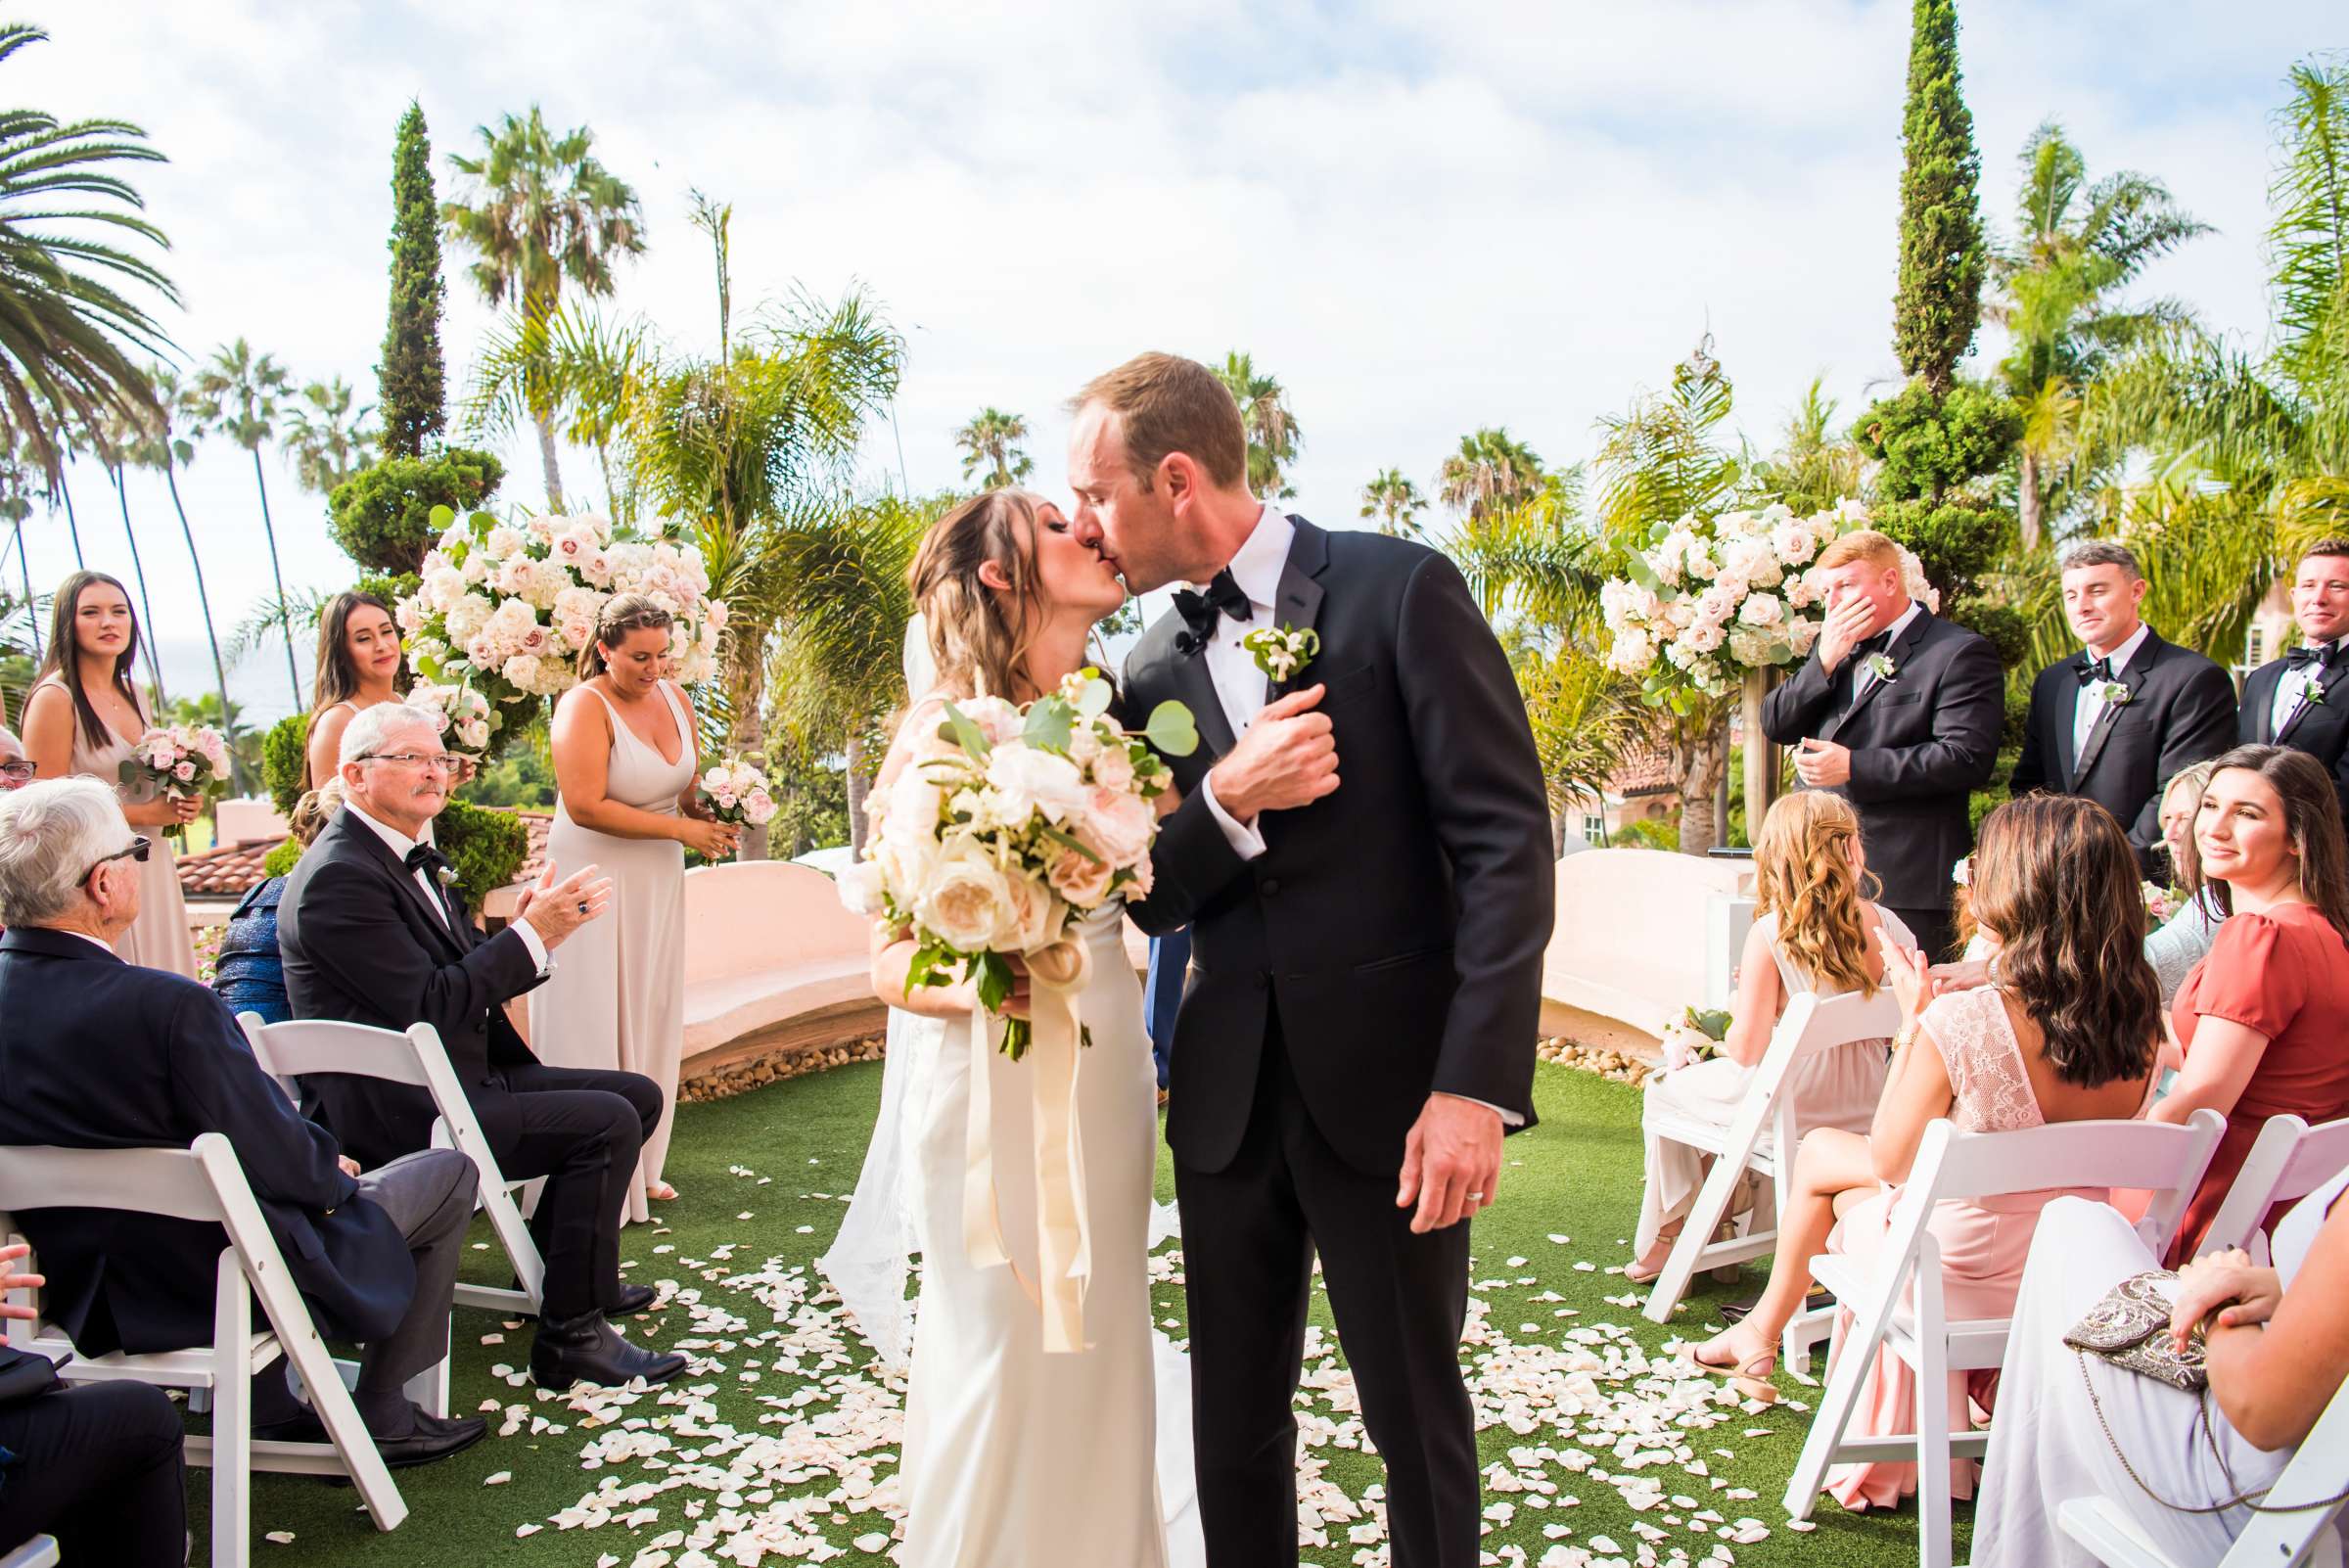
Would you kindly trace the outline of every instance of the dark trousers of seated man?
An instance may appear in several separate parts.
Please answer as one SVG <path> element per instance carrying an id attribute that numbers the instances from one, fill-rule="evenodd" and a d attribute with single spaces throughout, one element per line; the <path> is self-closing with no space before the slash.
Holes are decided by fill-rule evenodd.
<path id="1" fill-rule="evenodd" d="M 63 1563 L 126 1568 L 176 1568 L 186 1560 L 186 1536 L 181 1419 L 177 1408 L 160 1388 L 129 1381 L 61 1387 L 0 1407 L 0 1551 L 43 1533 L 57 1539 Z"/>
<path id="2" fill-rule="evenodd" d="M 413 1435 L 413 1408 L 403 1393 L 404 1384 L 447 1356 L 451 1297 L 478 1188 L 478 1176 L 470 1159 L 454 1149 L 429 1149 L 400 1157 L 358 1177 L 359 1196 L 385 1211 L 408 1241 L 417 1282 L 408 1309 L 392 1334 L 365 1346 L 353 1399 L 371 1435 L 381 1442 Z M 281 1360 L 253 1376 L 252 1421 L 256 1428 L 295 1420 L 304 1413 L 288 1382 L 289 1364 Z"/>
<path id="3" fill-rule="evenodd" d="M 641 1148 L 665 1109 L 662 1089 L 650 1079 L 635 1073 L 529 1064 L 499 1070 L 519 1118 L 519 1133 L 510 1159 L 501 1160 L 502 1174 L 513 1180 L 546 1176 L 530 1225 L 545 1266 L 541 1319 L 561 1323 L 615 1307 L 619 1288 L 619 1232 L 630 1183 L 636 1178 Z"/>

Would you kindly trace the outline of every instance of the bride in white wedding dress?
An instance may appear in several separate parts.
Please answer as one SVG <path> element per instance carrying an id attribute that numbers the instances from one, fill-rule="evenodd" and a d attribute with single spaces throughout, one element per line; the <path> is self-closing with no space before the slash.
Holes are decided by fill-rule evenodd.
<path id="1" fill-rule="evenodd" d="M 971 1038 L 973 1002 L 967 987 L 903 990 L 911 943 L 876 937 L 875 989 L 892 1006 L 883 1106 L 852 1208 L 822 1268 L 886 1363 L 904 1365 L 906 1251 L 923 1254 L 922 1286 L 911 1325 L 910 1369 L 899 1488 L 906 1514 L 902 1568 L 1025 1568 L 1054 1561 L 1116 1568 L 1195 1568 L 1204 1561 L 1192 1495 L 1188 1386 L 1180 1355 L 1152 1330 L 1147 1253 L 1171 1228 L 1153 1202 L 1157 1090 L 1136 979 L 1123 947 L 1121 911 L 1113 904 L 1079 931 L 1090 960 L 1078 1007 L 1092 1041 L 1076 1062 L 1073 1137 L 1092 1256 L 1082 1314 L 1084 1350 L 1050 1354 L 1038 1306 L 1036 1085 L 1056 1065 L 1032 1054 L 1017 1064 Z M 1124 602 L 1123 584 L 1051 504 L 1024 491 L 995 490 L 952 512 L 926 536 L 911 576 L 932 668 L 908 638 L 907 676 L 915 701 L 899 732 L 937 724 L 942 700 L 983 689 L 1024 701 L 1084 664 L 1091 626 Z M 993 1217 L 1010 1264 L 974 1264 L 966 1235 L 966 1202 L 990 1170 Z M 875 792 L 888 789 L 904 756 L 895 747 Z M 982 1076 L 982 1123 L 972 1123 L 974 1074 Z"/>

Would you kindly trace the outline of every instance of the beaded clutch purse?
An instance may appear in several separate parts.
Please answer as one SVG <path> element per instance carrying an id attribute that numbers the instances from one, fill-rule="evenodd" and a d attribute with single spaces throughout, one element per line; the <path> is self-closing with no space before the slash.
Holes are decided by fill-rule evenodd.
<path id="1" fill-rule="evenodd" d="M 2152 1378 L 2186 1393 L 2200 1393 L 2208 1384 L 2204 1345 L 2197 1334 L 2181 1353 L 2170 1339 L 2171 1304 L 2159 1286 L 2178 1280 L 2175 1271 L 2161 1270 L 2139 1273 L 2111 1288 L 2064 1337 L 2064 1344 L 2131 1372 Z"/>

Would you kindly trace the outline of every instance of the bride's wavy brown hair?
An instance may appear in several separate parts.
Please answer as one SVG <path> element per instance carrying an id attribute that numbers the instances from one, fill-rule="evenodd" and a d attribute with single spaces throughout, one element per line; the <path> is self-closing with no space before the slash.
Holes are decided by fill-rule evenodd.
<path id="1" fill-rule="evenodd" d="M 918 548 L 907 577 L 914 605 L 922 612 L 941 688 L 955 696 L 990 695 L 1022 703 L 1038 695 L 1025 673 L 1029 626 L 1040 620 L 1042 593 L 1036 554 L 1041 497 L 1024 489 L 1002 488 L 983 493 L 955 507 L 930 529 Z M 994 561 L 1011 586 L 1008 591 L 990 588 L 979 577 L 983 565 Z"/>
<path id="2" fill-rule="evenodd" d="M 1992 965 L 1992 983 L 2044 1032 L 2044 1056 L 2062 1082 L 2090 1088 L 2150 1072 L 2160 1038 L 2161 1006 L 2156 977 L 2143 955 L 2145 925 L 2139 863 L 2119 824 L 2103 807 L 2082 797 L 2036 794 L 2000 806 L 1983 820 L 1971 872 L 1971 914 L 2002 945 Z"/>
<path id="3" fill-rule="evenodd" d="M 1861 834 L 1856 810 L 1843 798 L 1818 789 L 1782 796 L 1767 812 L 1755 851 L 1757 914 L 1777 914 L 1777 945 L 1790 962 L 1820 985 L 1872 996 L 1880 984 L 1870 973 L 1862 903 L 1865 897 L 1851 853 Z"/>

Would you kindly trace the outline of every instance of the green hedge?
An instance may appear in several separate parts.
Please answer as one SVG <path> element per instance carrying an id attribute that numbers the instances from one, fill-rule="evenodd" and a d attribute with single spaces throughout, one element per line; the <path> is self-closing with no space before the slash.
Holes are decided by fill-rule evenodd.
<path id="1" fill-rule="evenodd" d="M 262 745 L 262 785 L 281 815 L 290 816 L 302 793 L 309 718 L 306 715 L 292 715 L 280 720 L 265 734 Z"/>
<path id="2" fill-rule="evenodd" d="M 340 548 L 372 574 L 414 574 L 439 533 L 430 520 L 434 507 L 445 505 L 461 517 L 479 508 L 505 478 L 501 461 L 487 452 L 450 446 L 421 458 L 391 457 L 355 475 L 330 494 L 331 530 Z"/>

